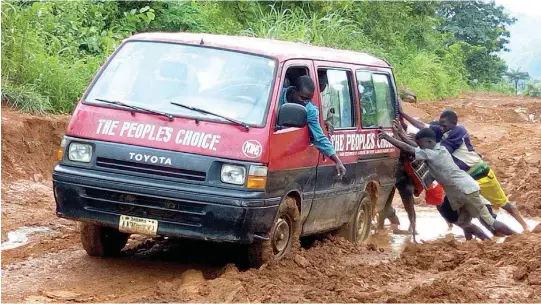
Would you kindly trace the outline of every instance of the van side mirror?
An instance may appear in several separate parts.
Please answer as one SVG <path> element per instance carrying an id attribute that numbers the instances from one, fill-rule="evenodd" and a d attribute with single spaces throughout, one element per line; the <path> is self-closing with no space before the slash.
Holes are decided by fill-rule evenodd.
<path id="1" fill-rule="evenodd" d="M 277 125 L 281 127 L 294 127 L 301 128 L 307 125 L 307 112 L 305 107 L 299 104 L 291 103 L 285 103 L 280 107 L 278 115 Z"/>

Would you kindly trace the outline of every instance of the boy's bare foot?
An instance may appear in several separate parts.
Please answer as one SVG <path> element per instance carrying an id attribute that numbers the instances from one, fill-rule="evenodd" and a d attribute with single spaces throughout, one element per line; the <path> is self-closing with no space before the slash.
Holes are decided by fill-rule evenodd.
<path id="1" fill-rule="evenodd" d="M 413 234 L 418 235 L 417 231 L 414 232 L 412 226 L 410 225 L 408 229 L 408 232 L 413 235 Z"/>
<path id="2" fill-rule="evenodd" d="M 410 232 L 409 231 L 396 228 L 397 229 L 393 229 L 393 234 L 400 235 L 409 235 L 412 233 Z"/>

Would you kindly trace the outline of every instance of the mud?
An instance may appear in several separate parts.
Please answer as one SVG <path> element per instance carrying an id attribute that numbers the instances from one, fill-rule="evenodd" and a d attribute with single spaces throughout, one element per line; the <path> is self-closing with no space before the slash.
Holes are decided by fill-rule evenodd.
<path id="1" fill-rule="evenodd" d="M 39 117 L 20 114 L 8 109 L 2 109 L 2 301 L 57 302 L 380 302 L 541 302 L 541 224 L 541 181 L 539 177 L 541 166 L 541 123 L 527 120 L 529 112 L 541 113 L 541 99 L 481 94 L 467 94 L 460 98 L 431 103 L 403 106 L 414 116 L 432 120 L 444 109 L 451 108 L 458 110 L 460 120 L 470 131 L 476 146 L 495 170 L 506 191 L 522 213 L 530 218 L 529 225 L 537 231 L 487 242 L 465 242 L 457 229 L 448 231 L 445 223 L 431 207 L 418 207 L 419 244 L 411 244 L 411 236 L 394 236 L 386 230 L 372 236 L 367 244 L 355 246 L 341 239 L 328 236 L 319 238 L 282 261 L 270 263 L 259 269 L 242 269 L 243 249 L 238 247 L 162 238 L 151 239 L 141 236 L 132 236 L 120 257 L 107 259 L 91 258 L 81 248 L 77 223 L 56 218 L 50 178 L 57 148 L 68 120 L 66 116 Z M 408 225 L 404 211 L 398 210 L 404 229 Z M 40 231 L 25 234 L 27 239 L 12 237 L 34 229 Z"/>

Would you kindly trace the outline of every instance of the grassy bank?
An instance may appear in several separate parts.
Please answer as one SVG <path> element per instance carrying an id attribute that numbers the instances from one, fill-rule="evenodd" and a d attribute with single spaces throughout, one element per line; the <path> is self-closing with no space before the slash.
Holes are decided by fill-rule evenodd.
<path id="1" fill-rule="evenodd" d="M 438 29 L 443 19 L 437 15 L 438 4 L 430 2 L 317 2 L 313 3 L 299 2 L 123 2 L 80 1 L 74 2 L 29 2 L 3 1 L 2 9 L 2 102 L 28 112 L 69 113 L 100 66 L 123 39 L 135 32 L 152 31 L 183 31 L 263 37 L 307 43 L 315 45 L 366 52 L 389 61 L 394 67 L 398 85 L 414 91 L 422 101 L 454 96 L 472 88 L 467 84 L 470 74 L 467 64 L 469 43 L 450 39 L 450 34 Z M 496 86 L 484 84 L 478 90 Z"/>

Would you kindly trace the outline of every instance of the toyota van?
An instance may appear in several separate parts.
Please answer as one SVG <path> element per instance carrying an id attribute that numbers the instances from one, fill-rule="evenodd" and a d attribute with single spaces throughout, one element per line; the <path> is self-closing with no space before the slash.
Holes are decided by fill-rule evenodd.
<path id="1" fill-rule="evenodd" d="M 58 152 L 59 161 L 53 172 L 56 212 L 59 217 L 81 221 L 81 243 L 90 256 L 107 256 L 119 253 L 126 244 L 130 233 L 242 244 L 252 265 L 260 265 L 270 258 L 278 259 L 289 253 L 294 243 L 302 237 L 334 231 L 353 242 L 361 242 L 369 236 L 374 208 L 388 199 L 395 182 L 398 151 L 387 142 L 378 139 L 377 133 L 380 128 L 392 133 L 392 122 L 397 114 L 397 93 L 391 66 L 383 60 L 361 53 L 266 39 L 187 33 L 143 33 L 126 39 L 101 68 L 84 93 L 73 114 Z M 333 162 L 319 153 L 312 143 L 306 123 L 306 110 L 302 105 L 286 103 L 279 107 L 282 89 L 295 85 L 297 78 L 309 75 L 317 86 L 312 103 L 319 107 L 320 121 L 348 172 L 339 179 Z"/>

